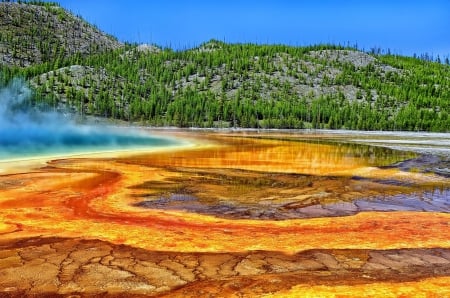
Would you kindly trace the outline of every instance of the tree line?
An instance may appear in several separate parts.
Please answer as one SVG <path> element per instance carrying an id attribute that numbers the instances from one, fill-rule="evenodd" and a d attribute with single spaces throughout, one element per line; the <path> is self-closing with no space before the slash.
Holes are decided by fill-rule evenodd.
<path id="1" fill-rule="evenodd" d="M 358 67 L 344 60 L 324 58 L 310 53 L 324 51 L 335 51 L 341 55 L 356 49 L 333 45 L 320 45 L 305 47 L 294 47 L 282 45 L 230 44 L 213 40 L 194 49 L 175 51 L 167 48 L 150 51 L 142 50 L 132 43 L 116 50 L 88 55 L 74 55 L 68 58 L 56 54 L 57 59 L 23 68 L 0 66 L 4 82 L 18 75 L 35 82 L 36 101 L 46 102 L 50 105 L 66 105 L 79 113 L 140 122 L 155 126 L 173 125 L 181 127 L 317 128 L 375 130 L 450 131 L 450 68 L 444 64 L 411 57 L 371 54 L 377 61 Z M 82 76 L 70 72 L 70 65 L 80 65 L 90 70 Z"/>

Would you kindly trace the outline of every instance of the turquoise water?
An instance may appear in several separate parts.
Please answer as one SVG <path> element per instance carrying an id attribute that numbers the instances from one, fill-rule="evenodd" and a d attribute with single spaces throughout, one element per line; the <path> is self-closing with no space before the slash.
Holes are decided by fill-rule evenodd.
<path id="1" fill-rule="evenodd" d="M 0 89 L 0 161 L 21 159 L 52 155 L 63 155 L 90 152 L 115 151 L 119 150 L 142 149 L 152 150 L 156 148 L 179 145 L 180 141 L 170 138 L 152 135 L 147 131 L 133 127 L 111 127 L 99 125 L 78 124 L 71 113 L 52 109 L 44 106 L 37 106 L 33 103 L 30 90 L 22 80 L 15 79 L 7 86 Z"/>
<path id="2" fill-rule="evenodd" d="M 71 125 L 62 127 L 59 129 L 54 127 L 42 126 L 37 129 L 13 130 L 9 132 L 2 131 L 2 135 L 0 135 L 0 160 L 23 159 L 27 158 L 54 155 L 61 155 L 80 154 L 90 152 L 98 152 L 128 150 L 152 150 L 164 147 L 180 146 L 184 143 L 180 140 L 173 138 L 152 135 L 150 132 L 135 128 L 106 127 L 80 126 Z"/>

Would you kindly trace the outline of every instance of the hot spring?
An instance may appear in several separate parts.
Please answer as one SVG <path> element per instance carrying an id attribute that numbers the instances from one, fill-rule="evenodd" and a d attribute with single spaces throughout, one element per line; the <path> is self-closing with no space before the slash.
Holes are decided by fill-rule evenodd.
<path id="1" fill-rule="evenodd" d="M 79 153 L 113 151 L 142 149 L 147 150 L 170 146 L 182 146 L 183 141 L 168 137 L 151 135 L 148 131 L 136 128 L 132 129 L 121 127 L 115 127 L 103 125 L 81 124 L 77 123 L 71 115 L 57 112 L 40 111 L 30 105 L 31 92 L 21 80 L 14 80 L 10 85 L 0 91 L 0 160 L 7 160 L 58 155 L 70 155 Z"/>
<path id="2" fill-rule="evenodd" d="M 155 295 L 200 297 L 210 289 L 220 289 L 220 296 L 231 289 L 243 290 L 236 295 L 280 292 L 301 286 L 300 290 L 329 287 L 329 293 L 360 297 L 376 286 L 382 296 L 390 289 L 407 286 L 415 290 L 425 289 L 444 297 L 449 292 L 436 292 L 450 283 L 450 159 L 450 135 L 321 131 L 178 131 L 168 130 L 152 132 L 144 129 L 80 124 L 61 113 L 39 111 L 29 107 L 30 91 L 18 80 L 0 92 L 0 228 L 0 295 L 67 295 L 74 292 L 89 296 L 110 294 L 141 297 Z M 25 158 L 44 155 L 62 157 L 20 161 Z M 86 152 L 102 152 L 97 155 L 67 156 Z M 104 152 L 126 150 L 111 158 Z M 408 296 L 409 292 L 396 292 Z"/>

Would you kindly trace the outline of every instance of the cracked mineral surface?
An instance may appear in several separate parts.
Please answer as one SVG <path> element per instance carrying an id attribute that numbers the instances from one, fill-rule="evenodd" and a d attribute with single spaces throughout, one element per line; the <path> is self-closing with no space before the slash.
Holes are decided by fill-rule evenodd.
<path id="1" fill-rule="evenodd" d="M 185 252 L 151 251 L 124 245 L 118 245 L 103 241 L 74 238 L 50 238 L 27 238 L 1 244 L 0 267 L 1 276 L 0 285 L 4 292 L 12 295 L 43 295 L 51 293 L 63 294 L 119 295 L 125 293 L 130 296 L 168 294 L 196 297 L 215 292 L 217 296 L 228 295 L 270 293 L 290 288 L 298 284 L 317 285 L 368 285 L 382 282 L 414 284 L 430 276 L 438 278 L 447 277 L 450 273 L 450 249 L 439 248 L 425 249 L 399 249 L 381 250 L 359 249 L 314 249 L 292 254 L 271 251 L 225 252 Z M 17 282 L 17 277 L 21 277 L 21 283 Z"/>
<path id="2" fill-rule="evenodd" d="M 19 164 L 10 163 L 0 175 L 0 297 L 246 297 L 327 296 L 356 297 L 365 296 L 450 297 L 450 180 L 440 171 L 449 164 L 446 158 L 343 142 L 330 136 L 309 134 L 301 136 L 249 133 L 170 133 L 193 140 L 199 145 L 189 149 L 133 154 L 129 153 L 114 157 L 92 155 Z"/>

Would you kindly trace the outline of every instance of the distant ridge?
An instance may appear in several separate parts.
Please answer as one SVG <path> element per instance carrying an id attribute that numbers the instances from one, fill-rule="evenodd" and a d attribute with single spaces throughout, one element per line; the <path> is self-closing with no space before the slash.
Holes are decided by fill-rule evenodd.
<path id="1" fill-rule="evenodd" d="M 56 59 L 63 59 L 75 54 L 85 55 L 115 49 L 123 45 L 116 38 L 107 35 L 85 21 L 68 12 L 55 3 L 48 3 L 35 1 L 25 3 L 11 2 L 0 2 L 0 63 L 11 66 L 20 66 L 25 67 L 37 63 L 45 62 Z"/>
<path id="2" fill-rule="evenodd" d="M 55 4 L 38 2 L 19 3 L 3 2 L 0 7 L 0 85 L 4 85 L 16 77 L 21 77 L 28 81 L 35 94 L 35 102 L 44 102 L 51 108 L 64 108 L 82 116 L 90 115 L 135 122 L 153 126 L 278 128 L 289 129 L 310 128 L 373 130 L 438 131 L 450 132 L 450 65 L 431 61 L 376 52 L 367 53 L 354 48 L 334 45 L 319 45 L 296 47 L 283 45 L 231 44 L 212 39 L 192 49 L 176 51 L 149 44 L 123 44 Z"/>

